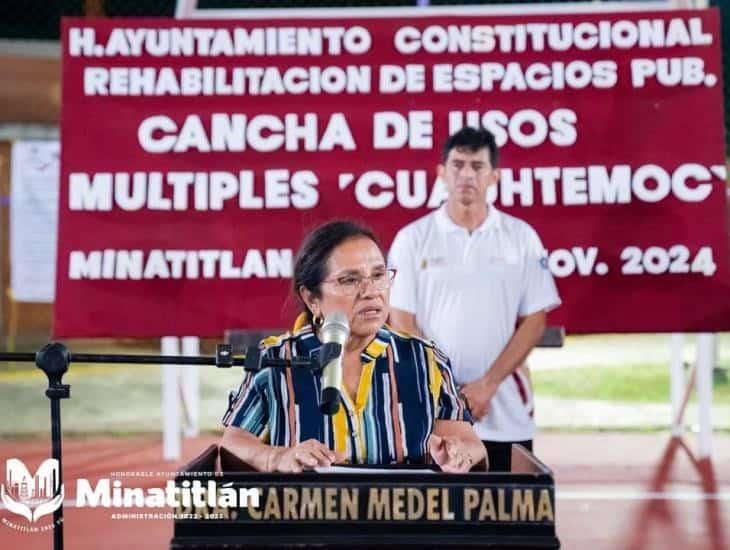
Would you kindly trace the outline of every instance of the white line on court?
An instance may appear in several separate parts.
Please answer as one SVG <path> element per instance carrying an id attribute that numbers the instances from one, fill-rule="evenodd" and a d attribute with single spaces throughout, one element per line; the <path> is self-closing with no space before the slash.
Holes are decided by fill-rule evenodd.
<path id="1" fill-rule="evenodd" d="M 730 502 L 730 491 L 724 491 L 709 493 L 698 491 L 684 491 L 650 492 L 638 490 L 556 490 L 556 500 L 589 500 L 620 501 L 641 501 L 656 500 L 696 502 L 710 500 Z M 77 508 L 75 500 L 64 500 L 64 508 Z M 0 511 L 7 508 L 0 503 Z"/>
<path id="2" fill-rule="evenodd" d="M 654 492 L 639 490 L 561 490 L 557 489 L 556 494 L 556 500 L 591 500 L 638 501 L 655 500 L 678 501 L 702 501 L 707 500 L 730 501 L 730 492 L 724 491 L 709 493 L 698 491 L 676 491 Z"/>

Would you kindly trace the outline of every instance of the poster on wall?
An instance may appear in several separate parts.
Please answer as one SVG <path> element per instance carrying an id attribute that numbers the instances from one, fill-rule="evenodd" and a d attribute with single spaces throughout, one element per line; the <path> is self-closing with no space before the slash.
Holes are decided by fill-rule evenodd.
<path id="1" fill-rule="evenodd" d="M 10 288 L 13 300 L 23 302 L 50 303 L 54 301 L 58 214 L 60 147 L 58 141 L 52 140 L 44 141 L 15 141 L 11 148 L 11 180 L 10 203 Z"/>

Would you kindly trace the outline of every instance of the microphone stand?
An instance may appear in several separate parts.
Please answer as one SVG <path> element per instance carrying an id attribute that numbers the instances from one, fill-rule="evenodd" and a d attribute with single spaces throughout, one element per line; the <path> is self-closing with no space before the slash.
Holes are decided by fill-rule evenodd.
<path id="1" fill-rule="evenodd" d="M 0 352 L 0 362 L 26 362 L 35 363 L 48 377 L 48 387 L 45 393 L 50 400 L 52 456 L 58 463 L 58 482 L 60 488 L 63 482 L 62 469 L 62 436 L 60 399 L 70 399 L 70 385 L 61 383 L 72 361 L 79 363 L 133 364 L 167 364 L 187 366 L 214 365 L 218 368 L 229 368 L 240 365 L 246 372 L 257 372 L 265 368 L 293 368 L 302 367 L 320 371 L 324 363 L 314 358 L 294 357 L 290 360 L 275 358 L 262 358 L 258 346 L 247 349 L 243 357 L 234 357 L 231 344 L 217 344 L 216 356 L 173 356 L 151 355 L 97 354 L 71 354 L 63 344 L 55 342 L 48 344 L 36 353 Z M 63 532 L 63 501 L 53 515 L 53 550 L 63 550 L 64 541 Z"/>

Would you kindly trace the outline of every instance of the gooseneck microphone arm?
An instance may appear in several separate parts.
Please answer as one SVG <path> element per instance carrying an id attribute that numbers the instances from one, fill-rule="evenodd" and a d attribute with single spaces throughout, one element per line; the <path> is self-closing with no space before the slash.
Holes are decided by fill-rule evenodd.
<path id="1" fill-rule="evenodd" d="M 48 374 L 43 365 L 51 355 L 45 355 L 53 352 L 54 362 L 58 362 L 62 356 L 67 366 L 72 363 L 137 364 L 141 365 L 150 364 L 169 364 L 187 366 L 213 365 L 219 368 L 228 368 L 240 365 L 245 371 L 256 372 L 264 368 L 291 368 L 302 367 L 318 370 L 322 368 L 319 361 L 315 358 L 303 357 L 294 357 L 290 360 L 277 358 L 270 358 L 262 357 L 260 351 L 257 347 L 248 348 L 244 354 L 235 357 L 229 344 L 217 344 L 216 356 L 196 356 L 125 354 L 95 354 L 71 353 L 60 343 L 47 344 L 41 351 L 36 353 L 0 352 L 0 362 L 29 362 L 34 363 Z"/>

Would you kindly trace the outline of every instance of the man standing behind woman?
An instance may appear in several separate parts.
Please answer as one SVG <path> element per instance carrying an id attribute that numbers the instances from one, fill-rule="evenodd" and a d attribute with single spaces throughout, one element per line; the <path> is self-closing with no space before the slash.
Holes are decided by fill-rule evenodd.
<path id="1" fill-rule="evenodd" d="M 486 130 L 467 127 L 452 135 L 445 143 L 438 171 L 448 190 L 448 200 L 440 208 L 401 229 L 391 247 L 388 263 L 399 271 L 391 291 L 391 321 L 394 328 L 432 339 L 451 358 L 455 379 L 468 403 L 475 422 L 474 428 L 486 447 L 491 471 L 510 471 L 511 443 L 520 443 L 531 450 L 535 428 L 530 380 L 523 362 L 542 336 L 546 323 L 546 312 L 562 303 L 548 268 L 546 253 L 536 232 L 525 222 L 498 210 L 486 200 L 487 189 L 499 181 L 498 153 L 494 136 Z"/>

